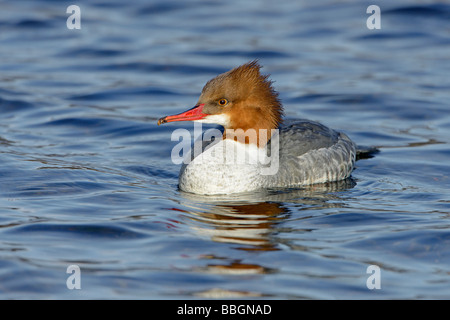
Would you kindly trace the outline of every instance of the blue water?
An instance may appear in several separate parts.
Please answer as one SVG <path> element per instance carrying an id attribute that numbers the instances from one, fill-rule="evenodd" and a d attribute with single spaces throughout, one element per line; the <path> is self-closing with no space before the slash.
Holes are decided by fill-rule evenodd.
<path id="1" fill-rule="evenodd" d="M 450 4 L 440 1 L 220 1 L 27 1 L 0 1 L 0 299 L 191 299 L 206 298 L 303 299 L 449 299 L 450 291 Z M 197 196 L 181 192 L 177 187 L 179 165 L 171 163 L 171 132 L 177 128 L 194 129 L 190 122 L 156 126 L 157 118 L 193 107 L 205 82 L 221 72 L 258 57 L 282 98 L 288 118 L 309 118 L 346 132 L 357 144 L 378 147 L 380 152 L 372 158 L 358 161 L 351 180 L 299 189 L 265 191 L 224 197 Z M 81 30 L 68 30 L 66 8 L 73 3 L 81 7 Z M 373 3 L 381 7 L 381 30 L 368 30 L 366 8 Z M 69 290 L 66 284 L 70 264 L 79 266 L 81 289 Z M 368 289 L 369 265 L 378 265 L 380 289 Z"/>

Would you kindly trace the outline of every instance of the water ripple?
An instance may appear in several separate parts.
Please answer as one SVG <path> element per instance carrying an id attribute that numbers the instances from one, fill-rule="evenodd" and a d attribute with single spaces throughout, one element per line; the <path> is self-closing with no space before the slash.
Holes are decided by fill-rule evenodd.
<path id="1" fill-rule="evenodd" d="M 117 226 L 94 224 L 66 224 L 44 223 L 37 223 L 33 224 L 12 228 L 7 231 L 8 234 L 16 235 L 25 234 L 32 236 L 32 234 L 38 234 L 42 237 L 46 235 L 50 237 L 64 237 L 77 238 L 81 237 L 86 240 L 94 239 L 122 240 L 143 238 L 145 236 L 138 232 L 129 230 L 129 229 Z"/>
<path id="2" fill-rule="evenodd" d="M 132 2 L 95 0 L 81 3 L 81 30 L 66 29 L 66 6 L 55 0 L 2 1 L 0 47 L 0 201 L 0 299 L 105 299 L 128 298 L 149 299 L 235 298 L 258 297 L 280 299 L 372 299 L 449 298 L 450 160 L 449 56 L 450 4 L 437 1 L 422 3 L 403 0 L 381 4 L 382 29 L 367 30 L 366 4 L 327 0 L 312 3 L 287 1 L 237 2 L 138 0 Z M 283 100 L 287 118 L 309 118 L 346 132 L 357 144 L 380 147 L 376 156 L 357 161 L 352 177 L 338 183 L 210 197 L 185 193 L 177 189 L 180 166 L 171 162 L 171 149 L 179 142 L 171 140 L 171 133 L 180 127 L 192 131 L 192 124 L 183 122 L 156 126 L 156 118 L 179 112 L 196 101 L 205 82 L 216 75 L 258 57 Z M 83 290 L 67 290 L 65 268 L 73 263 L 81 266 Z M 369 290 L 366 285 L 368 265 L 380 266 L 382 290 Z"/>

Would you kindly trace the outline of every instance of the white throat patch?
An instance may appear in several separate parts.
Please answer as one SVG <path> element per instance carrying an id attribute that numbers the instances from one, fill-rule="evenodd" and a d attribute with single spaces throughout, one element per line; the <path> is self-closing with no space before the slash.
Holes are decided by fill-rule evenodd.
<path id="1" fill-rule="evenodd" d="M 229 125 L 230 121 L 230 119 L 228 115 L 224 114 L 217 114 L 215 115 L 209 115 L 204 118 L 199 120 L 194 120 L 197 122 L 205 123 L 218 124 L 223 126 L 226 127 Z"/>

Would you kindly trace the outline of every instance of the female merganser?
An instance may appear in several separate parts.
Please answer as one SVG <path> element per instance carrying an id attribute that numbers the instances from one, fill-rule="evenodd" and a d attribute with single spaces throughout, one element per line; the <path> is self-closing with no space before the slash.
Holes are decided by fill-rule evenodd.
<path id="1" fill-rule="evenodd" d="M 356 146 L 345 133 L 335 131 L 319 123 L 307 120 L 283 121 L 283 107 L 267 75 L 260 75 L 260 66 L 256 60 L 233 69 L 214 78 L 205 85 L 196 106 L 182 113 L 164 117 L 158 120 L 158 124 L 176 121 L 190 121 L 219 124 L 225 128 L 221 137 L 202 146 L 201 153 L 187 156 L 187 160 L 182 166 L 179 177 L 179 188 L 184 191 L 200 194 L 225 194 L 251 191 L 263 188 L 292 187 L 343 180 L 349 177 L 354 167 L 356 152 Z"/>

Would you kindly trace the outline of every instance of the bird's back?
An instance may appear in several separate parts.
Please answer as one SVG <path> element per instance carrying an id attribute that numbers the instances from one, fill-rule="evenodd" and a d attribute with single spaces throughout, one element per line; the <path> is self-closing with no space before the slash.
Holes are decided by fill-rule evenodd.
<path id="1" fill-rule="evenodd" d="M 285 121 L 279 130 L 279 169 L 276 175 L 270 178 L 270 187 L 291 187 L 324 182 L 341 180 L 350 176 L 354 166 L 356 150 L 355 144 L 343 133 L 331 129 L 319 123 L 313 121 L 300 119 L 302 120 L 297 120 Z M 268 150 L 270 148 L 272 141 L 268 145 Z"/>

